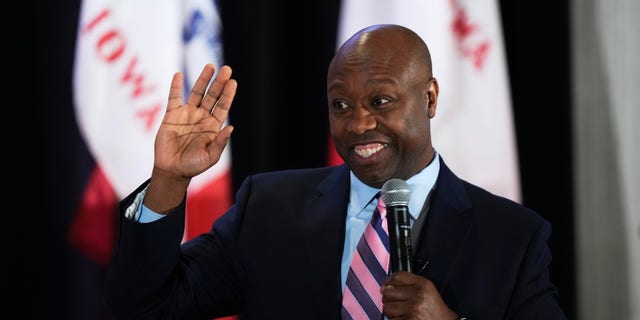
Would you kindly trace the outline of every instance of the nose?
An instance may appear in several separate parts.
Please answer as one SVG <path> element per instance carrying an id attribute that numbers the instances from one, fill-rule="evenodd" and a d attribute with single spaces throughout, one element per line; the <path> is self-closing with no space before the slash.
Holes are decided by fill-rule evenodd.
<path id="1" fill-rule="evenodd" d="M 355 108 L 351 118 L 349 122 L 349 130 L 359 135 L 361 135 L 368 131 L 373 130 L 377 127 L 377 121 L 374 114 L 370 112 L 367 108 L 363 107 Z"/>

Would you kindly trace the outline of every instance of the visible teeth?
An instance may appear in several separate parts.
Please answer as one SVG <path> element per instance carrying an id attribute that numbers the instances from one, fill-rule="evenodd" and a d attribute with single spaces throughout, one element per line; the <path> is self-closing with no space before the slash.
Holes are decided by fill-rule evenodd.
<path id="1" fill-rule="evenodd" d="M 361 149 L 356 148 L 355 151 L 358 155 L 364 158 L 368 158 L 382 149 L 383 149 L 383 146 L 381 145 L 377 145 L 376 147 L 370 148 L 359 148 Z"/>

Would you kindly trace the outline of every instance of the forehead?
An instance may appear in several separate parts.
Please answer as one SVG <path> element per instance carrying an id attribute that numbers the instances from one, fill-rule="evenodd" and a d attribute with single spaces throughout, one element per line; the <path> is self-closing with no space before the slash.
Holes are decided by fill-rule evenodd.
<path id="1" fill-rule="evenodd" d="M 374 65 L 361 64 L 357 65 L 346 65 L 336 68 L 336 71 L 329 73 L 327 87 L 328 91 L 352 88 L 368 87 L 391 86 L 399 85 L 400 78 L 403 78 L 402 72 L 397 69 L 392 68 L 388 65 Z"/>
<path id="2" fill-rule="evenodd" d="M 374 53 L 368 52 L 360 52 L 360 54 L 350 54 L 339 56 L 332 63 L 327 78 L 328 90 L 350 87 L 369 87 L 385 85 L 389 86 L 398 85 L 402 82 L 410 80 L 413 76 L 415 68 L 412 67 L 413 62 L 406 54 L 394 52 L 393 50 L 383 50 Z"/>

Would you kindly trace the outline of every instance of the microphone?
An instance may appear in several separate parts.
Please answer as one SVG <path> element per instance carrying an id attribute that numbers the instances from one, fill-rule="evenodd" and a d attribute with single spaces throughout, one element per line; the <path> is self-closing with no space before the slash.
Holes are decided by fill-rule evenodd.
<path id="1" fill-rule="evenodd" d="M 390 248 L 391 252 L 390 257 L 391 263 L 390 268 L 392 273 L 396 271 L 406 271 L 413 272 L 412 259 L 412 248 L 410 218 L 408 205 L 411 194 L 409 186 L 404 180 L 398 179 L 390 179 L 383 184 L 381 191 L 381 198 L 386 207 L 387 213 L 386 215 L 390 241 Z"/>

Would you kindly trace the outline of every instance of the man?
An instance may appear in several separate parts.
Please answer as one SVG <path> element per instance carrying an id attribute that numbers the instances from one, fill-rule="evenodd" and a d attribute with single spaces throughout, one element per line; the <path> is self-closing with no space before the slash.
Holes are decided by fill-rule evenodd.
<path id="1" fill-rule="evenodd" d="M 547 271 L 552 258 L 547 245 L 551 226 L 536 213 L 512 201 L 494 195 L 455 176 L 431 144 L 430 121 L 436 114 L 439 86 L 432 74 L 429 50 L 420 37 L 410 30 L 396 25 L 377 25 L 361 30 L 340 47 L 328 69 L 327 86 L 330 126 L 336 148 L 346 164 L 335 167 L 282 171 L 258 174 L 246 178 L 236 195 L 235 204 L 214 225 L 211 231 L 181 246 L 186 193 L 190 179 L 216 164 L 234 127 L 223 126 L 238 86 L 228 66 L 223 66 L 208 90 L 215 67 L 206 65 L 185 103 L 181 105 L 182 77 L 178 72 L 173 79 L 166 113 L 156 138 L 154 166 L 151 178 L 122 202 L 119 236 L 106 281 L 107 303 L 117 318 L 151 318 L 204 319 L 239 313 L 243 319 L 359 319 L 364 309 L 346 307 L 346 302 L 358 294 L 350 285 L 350 266 L 354 256 L 362 256 L 357 244 L 374 212 L 376 195 L 388 179 L 405 179 L 411 190 L 410 203 L 415 271 L 395 271 L 370 292 L 371 313 L 382 312 L 388 319 L 565 319 Z"/>

